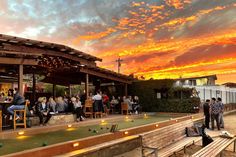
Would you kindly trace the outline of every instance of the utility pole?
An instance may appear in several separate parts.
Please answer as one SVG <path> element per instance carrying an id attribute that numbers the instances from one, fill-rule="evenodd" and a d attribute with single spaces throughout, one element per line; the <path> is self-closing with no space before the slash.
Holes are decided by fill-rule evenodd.
<path id="1" fill-rule="evenodd" d="M 124 61 L 119 57 L 116 61 L 118 64 L 118 73 L 120 73 L 121 62 Z"/>

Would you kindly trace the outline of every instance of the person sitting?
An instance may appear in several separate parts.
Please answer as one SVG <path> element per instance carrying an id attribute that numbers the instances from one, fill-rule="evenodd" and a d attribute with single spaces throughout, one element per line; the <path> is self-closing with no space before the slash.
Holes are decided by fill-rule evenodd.
<path id="1" fill-rule="evenodd" d="M 57 112 L 60 113 L 65 113 L 67 109 L 67 105 L 63 99 L 62 97 L 58 97 L 56 103 L 57 103 L 56 108 Z"/>
<path id="2" fill-rule="evenodd" d="M 132 103 L 133 110 L 135 114 L 139 114 L 138 113 L 140 107 L 139 103 L 139 99 L 138 96 L 134 96 L 133 105 Z"/>
<path id="3" fill-rule="evenodd" d="M 117 99 L 118 103 L 116 106 L 116 108 L 119 112 L 120 115 L 121 113 L 121 104 L 123 101 L 122 97 L 120 96 L 119 95 Z"/>
<path id="4" fill-rule="evenodd" d="M 50 97 L 48 103 L 47 104 L 49 105 L 50 111 L 55 112 L 53 113 L 57 113 L 56 107 L 56 103 L 53 98 L 54 97 Z"/>
<path id="5" fill-rule="evenodd" d="M 127 97 L 125 95 L 123 98 L 124 103 L 128 104 L 128 110 L 131 115 L 132 113 L 132 103 L 130 97 L 125 98 Z"/>
<path id="6" fill-rule="evenodd" d="M 50 113 L 50 109 L 49 104 L 46 103 L 47 101 L 46 97 L 40 97 L 39 99 L 38 97 L 38 102 L 36 106 L 36 112 L 39 118 L 40 122 L 40 126 L 44 125 L 48 124 L 47 123 L 50 119 L 52 115 Z M 46 117 L 45 122 L 44 119 L 43 121 L 44 117 Z"/>
<path id="7" fill-rule="evenodd" d="M 112 110 L 116 110 L 118 107 L 117 106 L 119 102 L 118 101 L 115 97 L 116 96 L 112 96 L 112 99 L 110 103 L 110 107 Z M 118 111 L 118 110 L 117 109 L 117 111 Z"/>
<path id="8" fill-rule="evenodd" d="M 17 88 L 15 88 L 13 92 L 14 93 L 12 105 L 11 106 L 7 108 L 7 111 L 12 115 L 14 115 L 14 110 L 23 110 L 25 106 L 25 101 L 24 97 L 22 97 L 19 93 Z M 16 120 L 20 119 L 19 115 L 16 115 Z"/>
<path id="9" fill-rule="evenodd" d="M 0 99 L 3 100 L 5 96 L 4 92 L 0 92 Z"/>
<path id="10" fill-rule="evenodd" d="M 82 105 L 79 96 L 77 99 L 74 97 L 71 98 L 71 103 L 72 103 L 74 107 L 74 111 L 76 114 L 77 122 L 82 121 L 86 118 L 82 117 L 84 116 L 83 110 L 83 106 Z"/>

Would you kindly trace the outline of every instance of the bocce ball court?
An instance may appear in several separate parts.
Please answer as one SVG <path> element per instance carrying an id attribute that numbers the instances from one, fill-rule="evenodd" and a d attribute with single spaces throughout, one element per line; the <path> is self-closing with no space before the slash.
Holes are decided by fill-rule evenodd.
<path id="1" fill-rule="evenodd" d="M 186 114 L 176 114 L 158 113 L 153 114 L 141 114 L 137 116 L 118 116 L 112 119 L 111 117 L 102 119 L 90 120 L 86 121 L 82 124 L 75 123 L 71 124 L 67 124 L 60 129 L 60 130 L 37 134 L 28 131 L 31 129 L 26 129 L 20 130 L 13 132 L 2 132 L 6 134 L 11 133 L 8 138 L 1 140 L 0 155 L 4 155 L 12 153 L 21 152 L 22 154 L 16 155 L 11 154 L 14 156 L 20 156 L 24 154 L 25 157 L 32 155 L 33 152 L 36 157 L 37 155 L 37 149 L 41 149 L 40 153 L 47 153 L 55 155 L 62 153 L 66 153 L 73 150 L 80 149 L 120 138 L 127 136 L 131 136 L 136 134 L 155 129 L 158 127 L 162 127 L 173 123 L 177 123 L 184 120 L 193 118 L 190 116 L 186 116 Z M 112 125 L 118 125 L 115 131 L 110 133 Z M 26 153 L 20 151 L 30 150 L 31 149 L 33 150 Z M 39 127 L 40 128 L 31 128 L 34 129 L 44 129 Z M 48 148 L 44 147 L 46 146 L 51 146 Z"/>

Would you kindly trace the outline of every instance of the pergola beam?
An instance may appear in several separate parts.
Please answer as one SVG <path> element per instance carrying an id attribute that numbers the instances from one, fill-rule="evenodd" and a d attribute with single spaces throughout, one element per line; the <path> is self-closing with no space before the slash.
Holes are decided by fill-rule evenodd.
<path id="1" fill-rule="evenodd" d="M 82 68 L 81 67 L 80 72 L 85 73 L 91 75 L 97 76 L 103 78 L 105 78 L 111 80 L 120 82 L 128 84 L 131 84 L 131 81 L 126 81 L 128 80 L 124 79 L 110 75 L 105 74 L 101 72 L 98 72 L 98 70 L 91 70 L 86 68 Z"/>
<path id="2" fill-rule="evenodd" d="M 36 59 L 32 59 L 18 58 L 1 57 L 0 58 L 0 64 L 5 64 L 18 65 L 22 64 L 23 65 L 38 65 L 38 63 Z"/>
<path id="3" fill-rule="evenodd" d="M 44 49 L 29 47 L 21 45 L 3 45 L 3 49 L 6 51 L 11 51 L 18 52 L 20 55 L 23 51 L 23 53 L 31 53 L 44 55 L 57 56 L 63 57 L 65 58 L 79 62 L 80 62 L 80 64 L 92 66 L 96 66 L 96 63 L 85 59 L 76 57 L 72 55 L 64 53 L 58 50 L 58 51 L 51 50 L 47 49 Z"/>

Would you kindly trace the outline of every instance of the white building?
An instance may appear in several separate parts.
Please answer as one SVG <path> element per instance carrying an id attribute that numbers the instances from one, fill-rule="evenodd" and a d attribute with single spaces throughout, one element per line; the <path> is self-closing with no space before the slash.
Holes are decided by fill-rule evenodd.
<path id="1" fill-rule="evenodd" d="M 203 103 L 206 99 L 210 99 L 214 97 L 216 98 L 221 97 L 224 104 L 232 103 L 236 103 L 236 88 L 234 88 L 226 87 L 225 85 L 221 85 L 217 86 L 218 85 L 212 86 L 194 86 L 184 85 L 183 87 L 195 88 L 196 89 L 201 100 Z"/>
<path id="2" fill-rule="evenodd" d="M 236 84 L 232 83 L 227 83 L 223 85 L 216 85 L 215 82 L 217 79 L 216 75 L 212 75 L 208 76 L 199 77 L 191 78 L 185 78 L 177 79 L 174 84 L 174 86 L 180 86 L 184 87 L 195 88 L 198 93 L 198 95 L 203 103 L 206 99 L 210 99 L 214 97 L 216 98 L 221 97 L 224 104 L 232 103 L 236 103 Z"/>

